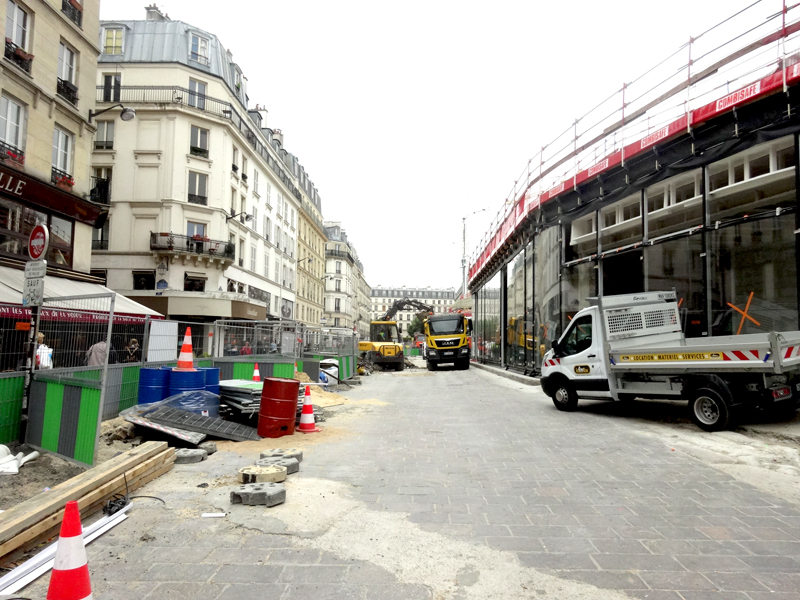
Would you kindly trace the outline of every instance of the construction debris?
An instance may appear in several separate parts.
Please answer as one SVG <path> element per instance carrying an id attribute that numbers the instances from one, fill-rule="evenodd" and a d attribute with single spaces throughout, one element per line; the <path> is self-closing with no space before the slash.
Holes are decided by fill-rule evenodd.
<path id="1" fill-rule="evenodd" d="M 294 458 L 262 458 L 255 462 L 255 466 L 280 466 L 286 468 L 289 475 L 299 471 L 299 461 Z"/>
<path id="2" fill-rule="evenodd" d="M 214 437 L 236 441 L 258 441 L 262 438 L 258 435 L 255 428 L 218 418 L 206 417 L 182 410 L 168 407 L 162 407 L 147 415 L 148 419 L 156 423 L 206 434 Z"/>
<path id="3" fill-rule="evenodd" d="M 303 458 L 303 454 L 302 450 L 295 448 L 279 448 L 275 449 L 271 449 L 260 452 L 260 459 L 271 458 L 291 458 L 295 459 L 299 462 L 302 462 Z"/>
<path id="4" fill-rule="evenodd" d="M 262 466 L 254 465 L 241 468 L 238 473 L 238 478 L 239 482 L 244 484 L 270 482 L 282 482 L 288 477 L 287 468 L 279 465 Z"/>
<path id="5" fill-rule="evenodd" d="M 180 448 L 175 451 L 175 464 L 188 464 L 201 462 L 207 458 L 208 454 L 204 449 L 196 449 Z"/>
<path id="6" fill-rule="evenodd" d="M 284 485 L 280 483 L 255 483 L 253 484 L 246 484 L 238 486 L 230 492 L 230 503 L 235 504 L 240 503 L 246 505 L 259 505 L 274 506 L 285 502 L 286 497 L 286 493 Z"/>
<path id="7" fill-rule="evenodd" d="M 217 451 L 217 446 L 215 442 L 209 441 L 198 444 L 198 448 L 205 450 L 209 456 L 213 454 Z"/>

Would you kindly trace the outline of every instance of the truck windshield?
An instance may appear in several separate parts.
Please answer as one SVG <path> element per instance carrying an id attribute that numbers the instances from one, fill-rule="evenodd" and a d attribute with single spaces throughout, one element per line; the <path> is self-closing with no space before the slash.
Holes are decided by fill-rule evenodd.
<path id="1" fill-rule="evenodd" d="M 464 331 L 462 318 L 456 317 L 456 318 L 441 320 L 433 320 L 429 321 L 430 332 L 432 335 L 455 334 L 460 334 Z"/>

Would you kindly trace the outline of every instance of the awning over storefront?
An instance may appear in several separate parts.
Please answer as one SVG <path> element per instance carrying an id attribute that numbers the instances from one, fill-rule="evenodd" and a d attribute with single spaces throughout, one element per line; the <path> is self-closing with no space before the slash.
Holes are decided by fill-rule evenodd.
<path id="1" fill-rule="evenodd" d="M 28 314 L 27 310 L 22 308 L 21 304 L 24 282 L 24 271 L 0 266 L 0 317 L 23 317 Z M 113 293 L 113 291 L 99 284 L 90 283 L 51 276 L 46 276 L 44 298 L 69 297 Z M 125 317 L 144 317 L 163 318 L 162 314 L 117 293 L 114 307 L 115 321 Z M 54 314 L 43 313 L 43 318 L 64 318 L 74 311 L 64 310 L 50 310 Z M 83 316 L 80 320 L 85 320 L 89 317 Z"/>

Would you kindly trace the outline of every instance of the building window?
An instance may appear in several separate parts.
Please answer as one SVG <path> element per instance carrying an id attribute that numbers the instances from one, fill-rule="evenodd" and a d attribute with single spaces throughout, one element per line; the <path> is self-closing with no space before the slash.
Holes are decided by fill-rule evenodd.
<path id="1" fill-rule="evenodd" d="M 207 203 L 207 193 L 208 175 L 191 171 L 189 173 L 189 182 L 188 201 L 191 203 L 206 205 Z"/>
<path id="2" fill-rule="evenodd" d="M 104 204 L 110 204 L 110 192 L 112 177 L 112 167 L 95 167 L 93 170 L 92 187 L 90 191 L 90 197 L 93 201 Z"/>
<path id="3" fill-rule="evenodd" d="M 188 105 L 199 109 L 204 110 L 205 106 L 206 92 L 207 88 L 206 84 L 192 79 L 189 80 L 189 94 Z"/>
<path id="4" fill-rule="evenodd" d="M 341 280 L 337 280 L 339 279 L 335 280 L 335 291 L 337 292 L 341 292 Z"/>
<path id="5" fill-rule="evenodd" d="M 6 30 L 6 39 L 15 46 L 23 50 L 27 50 L 29 24 L 27 12 L 15 2 L 8 0 L 7 5 Z"/>
<path id="6" fill-rule="evenodd" d="M 341 261 L 336 261 L 335 264 L 335 270 L 336 274 L 341 274 L 342 272 L 342 265 Z"/>
<path id="7" fill-rule="evenodd" d="M 206 225 L 203 223 L 188 221 L 187 224 L 187 237 L 194 237 L 196 236 L 201 238 L 205 237 L 206 233 Z"/>
<path id="8" fill-rule="evenodd" d="M 242 178 L 245 182 L 247 180 L 248 172 L 248 161 L 246 157 L 242 155 L 242 168 L 241 172 Z"/>
<path id="9" fill-rule="evenodd" d="M 339 327 L 340 325 L 340 318 L 336 317 L 334 319 L 334 325 L 335 327 Z"/>
<path id="10" fill-rule="evenodd" d="M 155 290 L 155 271 L 149 270 L 147 271 L 133 271 L 133 290 Z"/>
<path id="11" fill-rule="evenodd" d="M 340 312 L 341 305 L 340 302 L 340 298 L 335 298 L 334 301 L 334 311 L 336 312 Z"/>
<path id="12" fill-rule="evenodd" d="M 78 89 L 75 83 L 75 74 L 76 56 L 74 51 L 62 41 L 59 46 L 59 57 L 57 87 L 57 94 L 73 104 L 77 104 L 78 98 L 77 93 Z"/>
<path id="13" fill-rule="evenodd" d="M 82 0 L 62 0 L 62 5 L 61 10 L 70 20 L 80 27 L 82 26 L 82 19 L 83 13 Z"/>
<path id="14" fill-rule="evenodd" d="M 272 188 L 271 183 L 267 182 L 266 201 L 267 206 L 270 207 L 272 206 L 271 201 L 271 194 Z"/>
<path id="15" fill-rule="evenodd" d="M 257 249 L 255 245 L 251 245 L 250 264 L 250 270 L 255 273 L 256 271 L 256 255 Z"/>
<path id="16" fill-rule="evenodd" d="M 253 205 L 252 216 L 251 228 L 255 231 L 257 231 L 258 219 L 258 210 L 257 206 Z"/>
<path id="17" fill-rule="evenodd" d="M 269 256 L 265 252 L 264 257 L 264 272 L 263 274 L 265 278 L 269 278 Z"/>
<path id="18" fill-rule="evenodd" d="M 184 277 L 184 291 L 195 292 L 205 292 L 206 277 L 199 273 L 193 273 L 185 272 Z"/>
<path id="19" fill-rule="evenodd" d="M 209 40 L 203 37 L 193 34 L 191 36 L 191 41 L 190 60 L 206 65 L 210 65 L 209 56 Z"/>
<path id="20" fill-rule="evenodd" d="M 239 157 L 238 150 L 234 145 L 233 149 L 232 170 L 235 174 L 239 171 L 238 160 Z"/>
<path id="21" fill-rule="evenodd" d="M 263 235 L 267 242 L 269 242 L 270 238 L 271 224 L 271 220 L 265 214 L 263 221 Z"/>
<path id="22" fill-rule="evenodd" d="M 115 125 L 115 121 L 97 121 L 97 130 L 95 140 L 95 150 L 112 150 L 113 148 Z"/>
<path id="23" fill-rule="evenodd" d="M 121 93 L 121 74 L 105 74 L 103 77 L 103 102 L 119 102 Z"/>
<path id="24" fill-rule="evenodd" d="M 55 126 L 53 138 L 52 165 L 54 169 L 62 172 L 58 175 L 64 175 L 69 176 L 71 165 L 71 156 L 73 140 L 73 135 Z"/>
<path id="25" fill-rule="evenodd" d="M 105 30 L 105 42 L 103 52 L 106 54 L 122 54 L 123 30 L 121 29 L 112 29 L 110 28 Z"/>
<path id="26" fill-rule="evenodd" d="M 0 140 L 13 148 L 6 148 L 3 154 L 7 154 L 10 151 L 16 154 L 22 154 L 21 146 L 23 141 L 23 125 L 25 112 L 23 107 L 19 104 L 5 95 L 0 96 Z"/>
<path id="27" fill-rule="evenodd" d="M 208 130 L 194 125 L 191 126 L 190 147 L 190 154 L 207 158 L 209 157 Z"/>
<path id="28" fill-rule="evenodd" d="M 259 176 L 259 172 L 256 170 L 254 170 L 253 175 L 253 189 L 254 193 L 258 193 Z"/>

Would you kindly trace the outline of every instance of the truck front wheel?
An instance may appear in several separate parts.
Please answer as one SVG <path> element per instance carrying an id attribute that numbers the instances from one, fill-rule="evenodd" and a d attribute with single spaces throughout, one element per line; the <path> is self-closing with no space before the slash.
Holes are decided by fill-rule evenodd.
<path id="1" fill-rule="evenodd" d="M 731 411 L 729 405 L 719 391 L 710 387 L 694 390 L 689 402 L 691 417 L 697 426 L 706 431 L 711 432 L 720 431 L 725 429 L 729 426 L 731 419 Z"/>
<path id="2" fill-rule="evenodd" d="M 552 399 L 555 406 L 558 410 L 571 412 L 576 409 L 578 402 L 578 398 L 571 384 L 565 379 L 560 379 L 554 387 L 554 391 L 552 395 Z"/>
<path id="3" fill-rule="evenodd" d="M 430 371 L 435 371 L 437 367 L 436 363 L 433 362 L 429 360 L 426 361 L 427 370 Z"/>

